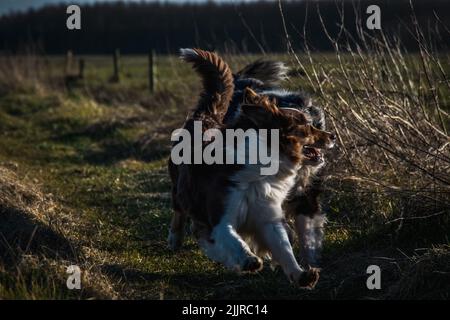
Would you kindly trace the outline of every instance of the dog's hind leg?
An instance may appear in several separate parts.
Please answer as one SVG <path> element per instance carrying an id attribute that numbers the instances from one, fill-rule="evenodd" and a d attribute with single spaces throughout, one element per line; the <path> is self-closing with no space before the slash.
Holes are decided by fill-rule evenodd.
<path id="1" fill-rule="evenodd" d="M 316 266 L 319 262 L 322 245 L 324 234 L 324 226 L 326 219 L 324 214 L 317 214 L 311 217 L 301 214 L 295 215 L 295 225 L 296 231 L 298 235 L 300 244 L 300 260 L 302 264 L 307 265 Z"/>
<path id="2" fill-rule="evenodd" d="M 172 218 L 168 238 L 168 244 L 170 249 L 174 250 L 179 249 L 182 245 L 184 239 L 185 231 L 185 224 L 188 216 L 179 210 L 175 209 Z"/>
<path id="3" fill-rule="evenodd" d="M 297 191 L 296 194 L 284 203 L 284 208 L 287 215 L 294 218 L 296 231 L 300 244 L 300 263 L 305 266 L 317 266 L 319 262 L 324 234 L 324 225 L 326 221 L 325 214 L 322 213 L 319 199 L 319 195 L 321 191 L 320 185 L 317 181 L 314 185 L 302 192 Z"/>

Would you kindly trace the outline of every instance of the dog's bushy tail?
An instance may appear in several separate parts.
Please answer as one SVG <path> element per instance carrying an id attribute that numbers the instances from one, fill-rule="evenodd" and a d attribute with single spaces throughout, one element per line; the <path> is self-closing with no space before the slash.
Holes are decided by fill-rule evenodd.
<path id="1" fill-rule="evenodd" d="M 287 66 L 283 62 L 267 60 L 258 60 L 246 66 L 236 74 L 237 79 L 253 78 L 262 81 L 264 85 L 271 86 L 277 85 L 283 80 L 287 79 L 287 74 L 289 70 Z"/>
<path id="2" fill-rule="evenodd" d="M 196 114 L 207 113 L 215 115 L 220 121 L 222 121 L 232 98 L 234 90 L 233 75 L 230 68 L 224 60 L 215 53 L 198 49 L 180 49 L 180 55 L 183 60 L 187 62 L 192 63 L 193 67 L 202 79 L 203 87 L 203 91 L 200 97 L 200 100 L 196 110 Z"/>

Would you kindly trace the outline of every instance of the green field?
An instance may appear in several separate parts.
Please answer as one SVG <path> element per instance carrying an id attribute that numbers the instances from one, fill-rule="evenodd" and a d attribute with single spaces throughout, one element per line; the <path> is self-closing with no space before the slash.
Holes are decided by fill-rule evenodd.
<path id="1" fill-rule="evenodd" d="M 372 166 L 365 177 L 386 176 L 392 184 L 396 182 L 406 191 L 413 177 L 389 168 L 389 160 L 380 170 L 378 162 L 362 161 L 367 146 L 350 153 L 350 146 L 339 148 L 327 168 L 328 181 L 324 204 L 329 219 L 324 247 L 321 277 L 315 290 L 305 291 L 290 285 L 280 269 L 271 270 L 267 265 L 261 273 L 238 275 L 207 259 L 190 236 L 182 250 L 174 253 L 167 249 L 166 240 L 171 213 L 170 198 L 170 183 L 166 169 L 171 132 L 182 124 L 188 112 L 195 104 L 200 87 L 198 79 L 189 67 L 173 56 L 157 57 L 156 92 L 149 94 L 147 76 L 147 58 L 140 56 L 123 56 L 121 63 L 121 82 L 111 84 L 112 58 L 86 56 L 85 78 L 65 86 L 63 82 L 64 57 L 49 57 L 39 61 L 39 66 L 27 73 L 18 66 L 3 70 L 0 91 L 0 298 L 65 299 L 109 298 L 130 299 L 241 299 L 284 299 L 449 298 L 450 283 L 448 203 L 438 207 L 423 215 L 440 213 L 427 219 L 410 219 L 400 226 L 394 220 L 415 206 L 412 193 L 387 192 L 382 186 L 350 178 L 356 173 L 342 173 L 352 166 Z M 67 290 L 65 267 L 73 264 L 80 266 L 83 275 L 82 290 Z M 374 263 L 382 268 L 382 290 L 366 289 L 366 268 Z M 287 83 L 289 87 L 301 87 L 307 91 L 318 90 L 304 77 L 297 77 Z M 227 56 L 233 70 L 258 57 L 254 56 Z M 317 68 L 340 71 L 336 58 L 317 56 L 323 63 Z M 443 106 L 448 106 L 447 92 L 441 93 Z M 348 61 L 349 72 L 360 72 Z M 307 74 L 314 78 L 314 70 L 307 66 Z M 411 180 L 403 183 L 395 172 Z M 333 92 L 334 88 L 325 84 L 324 89 Z M 289 56 L 278 57 L 289 62 Z M 325 102 L 323 93 L 318 102 Z M 333 124 L 340 119 L 331 117 Z M 361 183 L 370 187 L 360 188 Z M 448 147 L 442 156 L 448 155 Z"/>

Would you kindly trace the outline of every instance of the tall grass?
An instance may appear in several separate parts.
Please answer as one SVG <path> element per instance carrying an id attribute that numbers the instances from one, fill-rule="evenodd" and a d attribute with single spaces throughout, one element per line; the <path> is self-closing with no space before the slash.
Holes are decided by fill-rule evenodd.
<path id="1" fill-rule="evenodd" d="M 32 45 L 28 49 L 24 50 L 19 54 L 13 54 L 5 53 L 0 56 L 0 89 L 2 94 L 10 92 L 31 91 L 40 94 L 56 90 L 59 91 L 64 90 L 64 75 L 58 68 L 51 64 L 49 58 L 43 54 L 41 50 L 37 50 Z"/>
<path id="2" fill-rule="evenodd" d="M 304 74 L 327 113 L 329 126 L 338 134 L 340 151 L 330 166 L 332 170 L 332 187 L 339 200 L 351 198 L 353 208 L 384 224 L 394 226 L 398 233 L 407 223 L 416 229 L 424 227 L 445 237 L 449 230 L 450 192 L 449 100 L 450 86 L 448 75 L 449 69 L 449 54 L 434 52 L 432 43 L 421 29 L 412 9 L 411 17 L 414 27 L 410 32 L 416 41 L 418 52 L 413 54 L 405 51 L 399 41 L 382 30 L 369 33 L 361 19 L 357 20 L 358 39 L 352 38 L 344 27 L 342 11 L 342 30 L 335 38 L 329 33 L 317 6 L 317 13 L 322 23 L 323 29 L 334 48 L 334 57 L 313 55 L 308 45 L 308 38 L 304 27 L 298 38 L 303 38 L 306 55 L 300 57 L 293 49 L 292 39 L 285 28 L 289 52 L 293 61 Z M 280 1 L 280 12 L 285 22 Z"/>

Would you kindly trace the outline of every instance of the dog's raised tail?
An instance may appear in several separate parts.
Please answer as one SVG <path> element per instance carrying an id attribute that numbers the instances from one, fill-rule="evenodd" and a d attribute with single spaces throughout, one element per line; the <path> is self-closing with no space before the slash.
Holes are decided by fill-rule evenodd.
<path id="1" fill-rule="evenodd" d="M 187 49 L 180 49 L 180 57 L 185 61 L 191 63 L 196 71 L 202 79 L 203 89 L 198 106 L 195 113 L 200 113 L 204 112 L 216 115 L 221 122 L 223 119 L 233 95 L 234 90 L 233 75 L 230 68 L 224 60 L 215 53 L 198 49 Z"/>
<path id="2" fill-rule="evenodd" d="M 282 81 L 288 78 L 287 74 L 288 74 L 289 69 L 284 63 L 279 61 L 265 60 L 258 60 L 246 66 L 235 74 L 238 79 L 253 78 L 262 81 L 266 85 L 272 86 L 277 85 Z"/>

